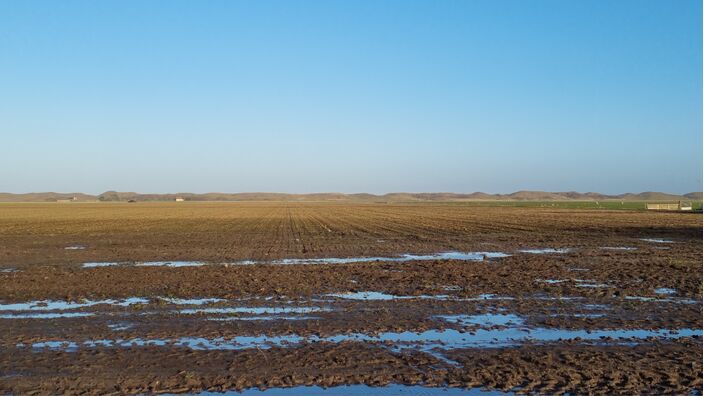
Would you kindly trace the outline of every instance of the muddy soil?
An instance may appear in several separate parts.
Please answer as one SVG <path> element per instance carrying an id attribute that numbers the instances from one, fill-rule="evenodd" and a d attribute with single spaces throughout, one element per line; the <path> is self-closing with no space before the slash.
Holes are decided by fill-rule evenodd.
<path id="1" fill-rule="evenodd" d="M 679 394 L 702 391 L 702 216 L 697 214 L 464 207 L 460 205 L 367 205 L 271 203 L 221 204 L 175 205 L 11 205 L 0 209 L 0 392 L 19 394 L 126 394 L 238 390 L 253 387 L 287 387 L 296 385 L 391 384 L 488 388 L 540 394 Z M 381 257 L 398 258 L 405 254 L 433 254 L 447 251 L 504 253 L 470 259 L 374 260 L 340 264 L 271 264 L 277 260 Z M 139 266 L 140 261 L 201 261 L 200 267 Z M 116 262 L 120 265 L 83 268 L 89 262 Z"/>
<path id="2" fill-rule="evenodd" d="M 296 348 L 255 349 L 230 352 L 216 351 L 196 351 L 150 347 L 138 349 L 100 349 L 75 353 L 59 352 L 52 353 L 20 352 L 0 363 L 0 368 L 4 374 L 3 386 L 16 394 L 78 394 L 141 394 L 150 393 L 240 390 L 252 387 L 289 387 L 299 385 L 319 385 L 329 387 L 346 384 L 363 384 L 382 386 L 393 383 L 420 384 L 427 386 L 482 387 L 507 390 L 519 389 L 521 393 L 556 394 L 685 394 L 702 386 L 701 344 L 689 342 L 669 343 L 656 342 L 634 347 L 621 346 L 555 345 L 549 347 L 537 346 L 491 350 L 455 350 L 451 357 L 462 363 L 460 367 L 450 366 L 428 354 L 412 353 L 398 354 L 373 346 L 351 342 L 339 344 L 317 344 Z"/>
<path id="3" fill-rule="evenodd" d="M 489 251 L 540 248 L 622 246 L 643 242 L 638 238 L 659 238 L 683 240 L 701 239 L 701 214 L 626 211 L 568 210 L 532 208 L 469 207 L 458 204 L 370 204 L 263 202 L 259 203 L 197 203 L 182 205 L 163 203 L 117 204 L 3 204 L 0 210 L 0 265 L 8 267 L 19 266 L 111 261 L 201 260 L 215 262 L 293 258 L 381 256 L 408 253 L 433 253 L 441 251 Z M 85 249 L 65 249 L 77 246 Z"/>

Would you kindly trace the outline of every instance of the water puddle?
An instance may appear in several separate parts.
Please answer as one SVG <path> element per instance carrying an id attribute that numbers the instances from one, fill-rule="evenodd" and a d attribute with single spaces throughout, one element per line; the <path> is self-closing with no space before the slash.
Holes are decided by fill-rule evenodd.
<path id="1" fill-rule="evenodd" d="M 320 317 L 308 316 L 253 316 L 251 317 L 226 317 L 208 318 L 208 320 L 215 321 L 267 321 L 282 320 L 286 321 L 307 320 L 317 320 L 321 319 Z"/>
<path id="2" fill-rule="evenodd" d="M 475 261 L 482 261 L 486 259 L 501 258 L 508 257 L 511 255 L 500 252 L 445 252 L 436 254 L 424 255 L 405 254 L 399 257 L 361 257 L 339 258 L 297 259 L 285 259 L 272 261 L 272 264 L 343 264 L 378 261 L 387 262 L 426 261 L 433 260 L 452 260 Z"/>
<path id="3" fill-rule="evenodd" d="M 515 297 L 490 294 L 482 294 L 472 297 L 464 297 L 448 295 L 397 295 L 375 291 L 362 291 L 360 292 L 334 293 L 324 295 L 322 299 L 287 300 L 281 296 L 258 297 L 253 299 L 259 301 L 271 301 L 278 297 L 279 306 L 241 306 L 223 305 L 224 302 L 240 302 L 253 300 L 250 298 L 231 300 L 211 297 L 191 298 L 156 297 L 150 299 L 139 297 L 133 297 L 121 300 L 93 300 L 69 301 L 47 300 L 0 304 L 0 319 L 44 318 L 46 319 L 115 314 L 105 307 L 122 307 L 139 306 L 141 315 L 159 314 L 164 312 L 185 315 L 204 315 L 209 320 L 298 320 L 319 318 L 301 316 L 312 313 L 333 312 L 338 309 L 333 305 L 341 300 L 365 302 L 380 301 L 432 300 L 456 302 L 474 302 L 516 300 Z M 584 299 L 581 297 L 533 295 L 525 297 L 540 300 L 558 300 L 563 301 Z M 210 318 L 214 316 L 234 315 L 234 317 Z M 90 307 L 95 308 L 89 312 L 83 309 Z M 666 299 L 659 299 L 656 301 L 669 301 Z M 647 302 L 651 298 L 642 298 Z M 161 300 L 169 305 L 161 304 Z M 177 306 L 174 310 L 170 305 Z M 310 305 L 296 305 L 301 303 Z"/>
<path id="4" fill-rule="evenodd" d="M 77 245 L 73 246 L 68 246 L 63 249 L 67 250 L 82 250 L 86 249 L 86 246 L 80 245 Z"/>
<path id="5" fill-rule="evenodd" d="M 272 396 L 303 396 L 334 395 L 363 396 L 388 396 L 411 395 L 434 396 L 499 396 L 516 395 L 512 392 L 505 392 L 493 390 L 484 390 L 477 388 L 468 389 L 462 388 L 436 387 L 425 387 L 421 385 L 408 386 L 406 385 L 389 385 L 381 387 L 377 387 L 365 385 L 344 385 L 326 388 L 315 386 L 298 386 L 286 388 L 271 388 L 262 390 L 253 388 L 241 391 L 215 392 L 202 392 L 189 394 L 186 396 L 253 396 L 257 395 Z M 168 396 L 178 396 L 176 395 L 165 395 Z"/>
<path id="6" fill-rule="evenodd" d="M 142 267 L 164 266 L 165 267 L 184 267 L 203 266 L 207 264 L 203 262 L 189 261 L 154 261 L 152 262 L 139 262 L 134 264 L 135 266 Z"/>
<path id="7" fill-rule="evenodd" d="M 586 288 L 608 288 L 613 286 L 607 284 L 601 283 L 579 283 L 575 286 L 577 287 Z"/>
<path id="8" fill-rule="evenodd" d="M 677 291 L 676 289 L 668 288 L 658 288 L 653 291 L 657 294 L 664 295 L 673 295 L 677 293 Z"/>
<path id="9" fill-rule="evenodd" d="M 178 313 L 183 314 L 252 314 L 261 315 L 284 314 L 288 314 L 292 313 L 297 314 L 304 314 L 318 312 L 325 312 L 332 311 L 328 308 L 316 307 L 229 307 L 225 308 L 207 308 L 187 309 L 179 310 Z"/>
<path id="10" fill-rule="evenodd" d="M 474 301 L 493 300 L 515 300 L 515 298 L 514 297 L 504 296 L 500 296 L 493 294 L 481 294 L 476 297 L 472 298 L 460 299 L 463 301 Z"/>
<path id="11" fill-rule="evenodd" d="M 150 300 L 143 298 L 133 297 L 121 301 L 115 300 L 84 300 L 80 302 L 59 301 L 51 300 L 33 301 L 21 303 L 0 304 L 0 311 L 41 311 L 64 310 L 69 310 L 100 305 L 102 304 L 120 306 L 124 307 L 137 304 L 147 304 Z"/>
<path id="12" fill-rule="evenodd" d="M 74 312 L 70 313 L 22 313 L 4 314 L 0 314 L 0 319 L 50 319 L 67 318 L 86 317 L 93 316 L 93 313 Z"/>
<path id="13" fill-rule="evenodd" d="M 107 325 L 110 330 L 115 331 L 122 331 L 127 330 L 133 327 L 134 326 L 130 323 L 112 323 Z"/>
<path id="14" fill-rule="evenodd" d="M 576 287 L 589 288 L 605 288 L 612 287 L 612 286 L 608 284 L 602 283 L 596 280 L 582 279 L 575 279 L 573 280 L 577 283 Z"/>
<path id="15" fill-rule="evenodd" d="M 0 273 L 10 273 L 19 272 L 19 270 L 14 268 L 2 268 L 1 270 L 0 268 Z"/>
<path id="16" fill-rule="evenodd" d="M 562 279 L 536 279 L 536 281 L 549 284 L 557 284 L 565 282 L 569 281 L 568 280 Z"/>
<path id="17" fill-rule="evenodd" d="M 414 298 L 411 296 L 400 296 L 388 294 L 380 292 L 366 291 L 368 292 L 357 292 L 337 293 L 327 294 L 324 296 L 331 297 L 353 300 L 384 300 L 405 299 Z"/>
<path id="18" fill-rule="evenodd" d="M 96 268 L 103 267 L 116 266 L 120 265 L 119 263 L 115 262 L 86 262 L 88 263 L 83 263 L 82 266 L 84 268 Z"/>
<path id="19" fill-rule="evenodd" d="M 201 305 L 222 302 L 227 300 L 220 298 L 200 298 L 190 299 L 174 298 L 160 297 L 159 299 L 175 305 Z"/>
<path id="20" fill-rule="evenodd" d="M 127 262 L 122 263 L 120 262 L 91 262 L 83 263 L 82 266 L 84 268 L 95 268 L 117 266 L 128 266 L 130 265 L 138 267 L 195 267 L 207 265 L 208 264 L 204 262 L 194 261 L 154 261 L 150 262 L 133 262 L 135 263 Z"/>
<path id="21" fill-rule="evenodd" d="M 277 346 L 284 347 L 314 342 L 324 342 L 339 343 L 349 341 L 378 343 L 395 351 L 411 349 L 427 352 L 463 348 L 493 348 L 520 345 L 525 342 L 551 342 L 573 340 L 578 338 L 584 341 L 597 341 L 604 342 L 608 339 L 628 341 L 648 339 L 652 337 L 673 339 L 696 336 L 701 337 L 702 329 L 656 330 L 630 329 L 614 330 L 572 330 L 545 328 L 502 327 L 497 329 L 480 329 L 467 332 L 450 329 L 442 330 L 430 330 L 418 333 L 412 332 L 389 332 L 373 335 L 359 333 L 343 334 L 328 337 L 288 335 L 282 336 L 244 336 L 210 339 L 198 337 L 184 337 L 176 339 L 144 339 L 140 338 L 111 340 L 107 339 L 78 342 L 60 341 L 49 341 L 32 343 L 28 346 L 36 350 L 46 349 L 51 350 L 75 351 L 79 348 L 113 347 L 165 346 L 182 347 L 198 350 L 237 350 L 254 348 L 265 349 Z M 507 324 L 521 318 L 511 317 Z M 23 348 L 28 345 L 18 343 L 17 348 Z"/>
<path id="22" fill-rule="evenodd" d="M 572 251 L 572 249 L 566 248 L 555 249 L 553 248 L 545 248 L 541 249 L 522 249 L 518 251 L 522 253 L 537 254 L 561 254 L 568 253 Z"/>
<path id="23" fill-rule="evenodd" d="M 378 301 L 401 300 L 426 299 L 429 300 L 455 301 L 459 302 L 466 301 L 503 300 L 515 300 L 515 297 L 503 296 L 498 296 L 494 294 L 480 294 L 475 297 L 461 297 L 446 295 L 395 295 L 381 292 L 371 291 L 363 291 L 361 292 L 350 292 L 325 294 L 324 297 L 330 297 L 348 300 L 365 301 Z M 458 289 L 449 289 L 452 290 L 460 290 Z"/>
<path id="24" fill-rule="evenodd" d="M 317 258 L 301 259 L 293 258 L 270 261 L 263 261 L 245 260 L 229 263 L 209 263 L 198 261 L 164 261 L 142 262 L 89 262 L 81 264 L 83 268 L 94 268 L 116 266 L 124 266 L 153 267 L 161 266 L 166 267 L 189 267 L 209 265 L 222 265 L 227 266 L 269 264 L 282 265 L 338 264 L 345 264 L 365 262 L 396 262 L 417 261 L 440 260 L 482 261 L 490 259 L 509 257 L 510 254 L 499 252 L 444 252 L 435 254 L 423 255 L 407 254 L 397 257 L 360 257 L 338 258 Z"/>
<path id="25" fill-rule="evenodd" d="M 240 265 L 252 265 L 261 264 L 264 262 L 260 262 L 252 260 L 243 260 L 232 263 L 224 263 L 223 265 L 226 267 Z"/>
<path id="26" fill-rule="evenodd" d="M 303 264 L 346 264 L 376 261 L 391 262 L 419 261 L 424 260 L 452 260 L 475 261 L 482 261 L 489 259 L 508 257 L 511 255 L 499 252 L 471 252 L 467 253 L 459 252 L 446 252 L 426 255 L 405 254 L 399 257 L 362 257 L 328 258 L 292 259 L 285 259 L 270 261 L 264 261 L 244 260 L 231 263 L 208 263 L 200 261 L 149 261 L 132 263 L 128 262 L 121 263 L 117 262 L 91 262 L 82 264 L 82 268 L 93 268 L 122 266 L 149 267 L 200 267 L 206 265 L 221 265 L 228 266 L 266 264 L 288 265 Z"/>
<path id="27" fill-rule="evenodd" d="M 584 298 L 585 297 L 577 296 L 554 296 L 556 297 L 550 296 L 538 296 L 533 298 L 540 300 L 555 301 L 570 301 L 583 300 Z"/>
<path id="28" fill-rule="evenodd" d="M 665 303 L 688 304 L 701 304 L 702 302 L 701 300 L 697 300 L 680 298 L 674 298 L 670 297 L 666 298 L 659 298 L 639 296 L 625 296 L 624 299 L 634 301 L 646 302 Z"/>
<path id="29" fill-rule="evenodd" d="M 175 339 L 141 339 L 143 338 L 89 340 L 81 342 L 67 341 L 45 341 L 26 345 L 22 343 L 16 344 L 18 348 L 30 347 L 36 350 L 54 350 L 75 351 L 81 348 L 110 347 L 132 347 L 149 346 L 182 347 L 198 350 L 234 350 L 254 348 L 264 349 L 276 346 L 283 347 L 319 342 L 339 343 L 348 341 L 376 343 L 395 351 L 401 351 L 409 349 L 432 353 L 435 357 L 438 351 L 462 348 L 489 348 L 513 346 L 526 342 L 551 342 L 572 340 L 595 341 L 599 342 L 644 340 L 653 337 L 670 339 L 695 336 L 701 337 L 702 329 L 656 330 L 635 329 L 585 330 L 576 330 L 553 328 L 534 328 L 525 326 L 523 317 L 512 314 L 502 314 L 488 313 L 476 315 L 448 315 L 435 317 L 443 321 L 460 326 L 462 330 L 448 329 L 440 330 L 434 329 L 421 332 L 386 332 L 373 335 L 361 333 L 341 334 L 327 337 L 311 336 L 306 337 L 293 334 L 280 336 L 240 336 L 229 338 L 222 337 L 211 339 L 200 337 L 183 337 Z M 274 309 L 269 308 L 225 310 L 192 310 L 193 312 L 270 314 L 265 316 L 232 318 L 208 318 L 212 320 L 224 321 L 233 320 L 305 320 L 318 318 L 306 316 L 275 316 L 271 314 L 317 312 L 320 308 L 312 307 L 299 307 L 290 309 Z M 115 331 L 127 329 L 130 324 L 116 323 L 108 326 Z M 602 314 L 590 313 L 580 313 L 566 316 L 581 317 L 596 317 Z M 73 315 L 71 314 L 49 314 L 44 313 L 35 315 Z M 76 316 L 86 316 L 91 314 L 75 313 Z M 437 357 L 447 361 L 442 355 Z"/>
<path id="30" fill-rule="evenodd" d="M 585 318 L 598 318 L 606 316 L 605 314 L 601 313 L 577 313 L 573 314 L 553 314 L 549 316 L 556 317 L 566 317 Z"/>
<path id="31" fill-rule="evenodd" d="M 388 294 L 380 292 L 368 291 L 363 292 L 356 292 L 338 293 L 326 294 L 325 297 L 333 297 L 342 299 L 367 301 L 372 300 L 389 300 L 412 299 L 429 299 L 446 300 L 451 297 L 447 295 L 431 295 L 405 296 Z"/>
<path id="32" fill-rule="evenodd" d="M 455 323 L 463 327 L 476 326 L 486 327 L 520 325 L 524 322 L 523 318 L 513 314 L 496 314 L 486 313 L 488 314 L 472 315 L 442 315 L 436 317 L 446 321 Z"/>
<path id="33" fill-rule="evenodd" d="M 646 242 L 657 243 L 674 243 L 674 241 L 665 239 L 657 238 L 641 238 L 639 239 Z"/>
<path id="34" fill-rule="evenodd" d="M 600 304 L 586 304 L 582 305 L 583 308 L 591 310 L 609 310 L 612 308 L 608 305 Z"/>
<path id="35" fill-rule="evenodd" d="M 610 285 L 602 283 L 598 283 L 596 280 L 572 279 L 577 283 L 575 287 L 590 288 L 602 288 L 611 287 Z M 536 281 L 549 284 L 558 284 L 571 281 L 568 279 L 536 279 Z"/>

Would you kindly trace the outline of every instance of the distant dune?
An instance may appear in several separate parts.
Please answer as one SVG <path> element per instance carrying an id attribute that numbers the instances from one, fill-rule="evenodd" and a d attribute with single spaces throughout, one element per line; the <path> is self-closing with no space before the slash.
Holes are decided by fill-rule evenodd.
<path id="1" fill-rule="evenodd" d="M 99 199 L 95 196 L 81 193 L 64 193 L 42 192 L 40 193 L 28 193 L 22 194 L 4 193 L 0 193 L 0 202 L 49 202 L 62 200 L 90 201 Z"/>
<path id="2" fill-rule="evenodd" d="M 692 192 L 684 195 L 686 198 L 694 200 L 701 200 L 703 199 L 703 195 L 702 192 Z"/>
<path id="3" fill-rule="evenodd" d="M 682 195 L 678 195 L 658 192 L 627 193 L 616 195 L 609 195 L 591 192 L 584 193 L 572 192 L 519 191 L 509 194 L 490 194 L 479 192 L 466 194 L 442 192 L 438 193 L 390 193 L 382 195 L 363 193 L 352 194 L 334 193 L 293 194 L 279 193 L 206 193 L 202 194 L 186 193 L 160 194 L 145 194 L 133 192 L 108 191 L 99 195 L 92 195 L 80 193 L 59 193 L 51 192 L 18 194 L 8 193 L 0 193 L 0 202 L 45 202 L 68 201 L 82 202 L 93 201 L 115 202 L 138 201 L 173 201 L 177 198 L 182 198 L 187 201 L 345 201 L 370 202 L 467 201 L 492 200 L 537 201 L 598 201 L 602 200 L 649 201 L 702 200 L 702 192 L 693 192 Z"/>

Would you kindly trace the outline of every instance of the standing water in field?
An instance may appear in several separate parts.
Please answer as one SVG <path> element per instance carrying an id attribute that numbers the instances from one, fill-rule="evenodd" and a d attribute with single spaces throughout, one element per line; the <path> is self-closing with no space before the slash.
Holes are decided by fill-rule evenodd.
<path id="1" fill-rule="evenodd" d="M 94 306 L 103 304 L 126 307 L 131 305 L 140 304 L 147 304 L 150 300 L 143 298 L 133 297 L 122 300 L 83 300 L 79 302 L 52 300 L 33 301 L 21 303 L 0 304 L 0 311 L 41 311 L 64 310 L 69 310 Z"/>
<path id="2" fill-rule="evenodd" d="M 333 343 L 352 342 L 380 343 L 395 351 L 412 349 L 421 351 L 448 350 L 463 348 L 496 348 L 520 345 L 526 342 L 552 342 L 573 340 L 606 342 L 607 337 L 612 341 L 636 343 L 640 340 L 647 340 L 651 338 L 672 339 L 702 336 L 702 329 L 661 329 L 655 330 L 637 329 L 585 330 L 523 327 L 521 317 L 513 315 L 494 315 L 464 316 L 447 316 L 448 323 L 474 329 L 469 332 L 450 329 L 438 330 L 390 332 L 384 332 L 377 334 L 355 333 L 341 334 L 323 337 L 314 335 L 304 336 L 293 334 L 277 336 L 268 336 L 264 335 L 209 338 L 197 337 L 184 337 L 173 339 L 145 339 L 141 338 L 89 340 L 85 341 L 44 341 L 27 344 L 17 343 L 16 348 L 30 347 L 36 350 L 48 349 L 75 352 L 81 348 L 158 346 L 167 347 L 183 347 L 196 350 L 238 350 L 254 348 L 289 347 L 308 343 L 327 342 Z"/>
<path id="3" fill-rule="evenodd" d="M 312 258 L 308 259 L 294 258 L 266 261 L 245 260 L 229 263 L 209 263 L 198 261 L 165 261 L 143 262 L 90 262 L 81 264 L 83 268 L 92 268 L 127 265 L 131 265 L 139 267 L 192 267 L 210 265 L 255 265 L 260 264 L 293 265 L 336 264 L 345 264 L 367 262 L 396 262 L 419 261 L 442 260 L 479 261 L 490 259 L 509 257 L 510 254 L 499 252 L 444 252 L 433 254 L 423 255 L 407 254 L 397 257 L 359 257 L 337 258 Z"/>
<path id="4" fill-rule="evenodd" d="M 674 241 L 665 239 L 657 238 L 641 238 L 642 241 L 654 243 L 674 243 Z"/>
<path id="5" fill-rule="evenodd" d="M 518 251 L 522 253 L 537 254 L 559 254 L 568 253 L 572 251 L 572 249 L 566 248 L 554 249 L 556 248 L 544 248 L 540 249 L 522 249 Z"/>
<path id="6" fill-rule="evenodd" d="M 441 253 L 425 255 L 405 254 L 399 257 L 361 257 L 339 258 L 323 258 L 301 259 L 285 259 L 272 261 L 272 264 L 341 264 L 378 261 L 387 262 L 425 261 L 432 260 L 451 260 L 474 261 L 482 261 L 486 259 L 509 257 L 511 255 L 500 252 L 444 252 Z"/>

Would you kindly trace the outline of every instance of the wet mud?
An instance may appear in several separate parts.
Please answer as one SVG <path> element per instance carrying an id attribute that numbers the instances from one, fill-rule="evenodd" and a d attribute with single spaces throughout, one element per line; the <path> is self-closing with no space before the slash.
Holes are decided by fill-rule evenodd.
<path id="1" fill-rule="evenodd" d="M 263 388 L 287 388 L 292 393 L 338 386 L 409 386 L 542 394 L 688 394 L 702 390 L 702 215 L 626 212 L 475 208 L 447 205 L 348 205 L 265 204 L 193 206 L 188 213 L 161 213 L 159 207 L 128 209 L 113 206 L 77 207 L 72 217 L 61 213 L 37 217 L 21 208 L 0 210 L 0 392 L 15 394 L 135 394 L 219 392 Z"/>

